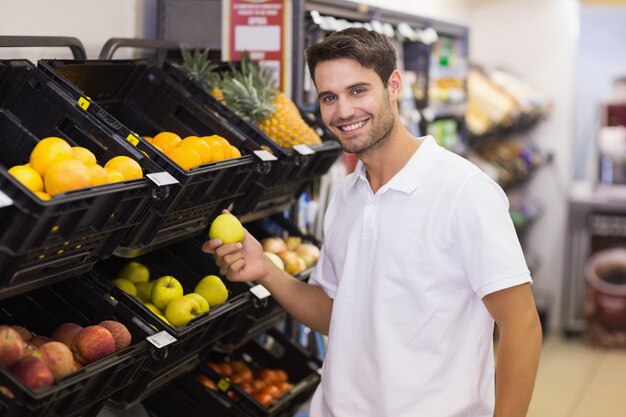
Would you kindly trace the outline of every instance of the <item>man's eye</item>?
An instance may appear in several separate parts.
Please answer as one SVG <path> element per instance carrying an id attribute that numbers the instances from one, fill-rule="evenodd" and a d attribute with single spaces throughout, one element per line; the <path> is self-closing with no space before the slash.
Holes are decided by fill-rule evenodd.
<path id="1" fill-rule="evenodd" d="M 333 96 L 325 96 L 322 98 L 322 102 L 325 103 L 331 103 L 336 98 Z"/>
<path id="2" fill-rule="evenodd" d="M 357 89 L 353 89 L 352 92 L 353 95 L 359 95 L 365 92 L 365 89 L 359 88 L 355 88 Z"/>

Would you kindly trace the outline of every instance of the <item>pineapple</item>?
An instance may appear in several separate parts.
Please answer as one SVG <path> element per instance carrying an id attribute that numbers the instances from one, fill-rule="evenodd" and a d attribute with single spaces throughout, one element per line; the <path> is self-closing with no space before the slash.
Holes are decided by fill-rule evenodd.
<path id="1" fill-rule="evenodd" d="M 202 51 L 197 49 L 192 52 L 186 49 L 181 49 L 181 54 L 183 59 L 183 63 L 180 67 L 187 73 L 190 78 L 199 82 L 205 90 L 206 90 L 218 100 L 222 102 L 221 91 L 218 86 L 219 84 L 220 78 L 219 74 L 214 71 L 217 67 L 217 65 L 213 64 L 208 58 L 209 49 Z"/>
<path id="2" fill-rule="evenodd" d="M 246 53 L 242 58 L 240 71 L 233 68 L 227 73 L 223 74 L 221 79 L 214 77 L 215 73 L 211 73 L 215 67 L 206 61 L 208 53 L 197 52 L 193 55 L 187 52 L 183 54 L 183 68 L 189 73 L 191 77 L 200 81 L 205 89 L 241 118 L 255 125 L 273 140 L 283 147 L 290 148 L 294 145 L 299 144 L 313 145 L 322 143 L 319 135 L 303 120 L 297 107 L 286 95 L 278 91 L 270 73 L 256 62 L 251 61 Z"/>

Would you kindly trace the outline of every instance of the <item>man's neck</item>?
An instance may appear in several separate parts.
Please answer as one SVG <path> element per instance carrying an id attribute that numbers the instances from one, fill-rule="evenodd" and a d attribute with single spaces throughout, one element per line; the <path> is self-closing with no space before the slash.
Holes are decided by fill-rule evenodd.
<path id="1" fill-rule="evenodd" d="M 403 126 L 399 126 L 389 139 L 380 147 L 358 155 L 366 170 L 367 176 L 371 189 L 375 193 L 404 167 L 419 147 L 421 142 L 411 135 Z"/>

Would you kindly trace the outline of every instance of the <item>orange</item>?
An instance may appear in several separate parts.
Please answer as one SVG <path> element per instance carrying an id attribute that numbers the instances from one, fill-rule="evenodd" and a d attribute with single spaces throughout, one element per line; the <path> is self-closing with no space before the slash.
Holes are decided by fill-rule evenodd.
<path id="1" fill-rule="evenodd" d="M 82 162 L 87 166 L 92 166 L 97 163 L 95 155 L 92 152 L 85 148 L 76 146 L 77 147 L 72 147 L 72 155 L 73 159 L 78 160 Z"/>
<path id="2" fill-rule="evenodd" d="M 45 188 L 46 192 L 52 196 L 61 193 L 82 188 L 89 186 L 89 181 L 88 168 L 81 162 L 73 159 L 69 159 L 55 163 L 48 168 L 44 177 Z"/>
<path id="3" fill-rule="evenodd" d="M 42 179 L 38 172 L 33 169 L 33 168 L 22 165 L 18 165 L 13 167 L 8 170 L 8 173 L 15 177 L 18 181 L 30 190 L 34 192 L 42 192 L 44 188 L 43 180 Z"/>
<path id="4" fill-rule="evenodd" d="M 123 176 L 125 180 L 129 180 L 141 178 L 143 177 L 143 173 L 141 167 L 138 162 L 131 158 L 127 156 L 117 156 L 111 159 L 105 164 L 104 168 L 109 171 L 115 171 L 120 172 Z"/>
<path id="5" fill-rule="evenodd" d="M 186 146 L 178 147 L 173 149 L 168 153 L 166 155 L 185 170 L 189 170 L 202 164 L 202 160 L 199 153 L 195 150 L 190 147 Z"/>
<path id="6" fill-rule="evenodd" d="M 143 136 L 143 139 L 147 141 L 148 143 L 152 143 L 153 141 L 153 137 L 147 136 Z"/>
<path id="7" fill-rule="evenodd" d="M 179 135 L 171 132 L 161 132 L 154 136 L 151 143 L 159 147 L 162 151 L 166 153 L 170 150 L 177 146 L 182 140 Z"/>
<path id="8" fill-rule="evenodd" d="M 58 162 L 72 158 L 72 147 L 64 140 L 57 137 L 47 137 L 38 142 L 31 153 L 30 158 L 31 166 L 43 177 L 50 166 Z"/>
<path id="9" fill-rule="evenodd" d="M 111 170 L 112 171 L 107 170 L 108 180 L 109 183 L 123 182 L 124 181 L 124 177 L 120 172 Z"/>
<path id="10" fill-rule="evenodd" d="M 230 158 L 236 158 L 241 157 L 241 153 L 239 150 L 239 149 L 232 145 L 229 146 L 230 154 Z"/>
<path id="11" fill-rule="evenodd" d="M 203 164 L 211 162 L 212 152 L 210 147 L 207 142 L 196 136 L 190 136 L 182 140 L 178 147 L 188 146 L 197 151 L 201 158 Z"/>
<path id="12" fill-rule="evenodd" d="M 51 199 L 51 196 L 45 192 L 35 191 L 34 194 L 39 198 L 42 200 L 47 201 Z"/>
<path id="13" fill-rule="evenodd" d="M 90 186 L 96 186 L 110 183 L 109 182 L 109 178 L 107 170 L 101 166 L 96 164 L 88 167 L 89 183 Z"/>
<path id="14" fill-rule="evenodd" d="M 200 138 L 203 140 L 210 146 L 212 153 L 211 162 L 219 161 L 225 159 L 225 150 L 222 142 L 217 139 L 217 135 L 211 135 L 213 136 L 204 137 Z"/>

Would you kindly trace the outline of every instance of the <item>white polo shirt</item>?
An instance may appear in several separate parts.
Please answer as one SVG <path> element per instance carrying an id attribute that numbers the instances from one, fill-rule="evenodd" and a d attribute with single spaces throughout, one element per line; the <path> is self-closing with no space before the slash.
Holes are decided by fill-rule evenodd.
<path id="1" fill-rule="evenodd" d="M 404 168 L 374 194 L 370 187 L 362 164 L 338 186 L 325 215 L 325 240 L 320 260 L 309 282 L 321 286 L 334 301 L 329 334 L 329 343 L 321 383 L 312 400 L 310 417 L 492 417 L 494 404 L 493 320 L 480 299 L 489 293 L 532 281 L 508 211 L 508 200 L 499 186 L 469 161 L 438 146 L 432 137 L 426 137 Z"/>

